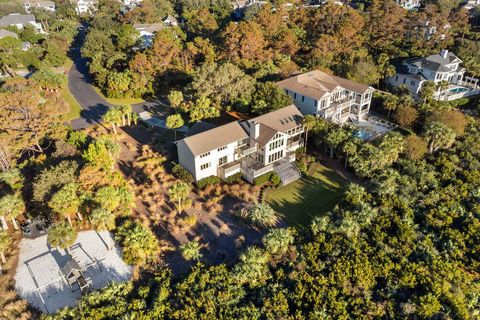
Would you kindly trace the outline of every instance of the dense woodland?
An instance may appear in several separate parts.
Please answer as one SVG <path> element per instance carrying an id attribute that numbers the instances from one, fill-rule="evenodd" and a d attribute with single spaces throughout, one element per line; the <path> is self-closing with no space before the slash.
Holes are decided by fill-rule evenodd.
<path id="1" fill-rule="evenodd" d="M 136 125 L 136 116 L 128 105 L 110 109 L 102 119 L 111 132 L 73 131 L 63 124 L 69 107 L 59 92 L 65 86 L 66 76 L 53 71 L 67 62 L 74 39 L 85 41 L 81 48 L 96 86 L 109 98 L 160 97 L 175 110 L 166 125 L 175 128 L 232 110 L 251 115 L 261 114 L 290 104 L 292 100 L 272 83 L 296 71 L 316 68 L 385 90 L 384 77 L 393 73 L 393 64 L 398 58 L 436 53 L 444 47 L 459 55 L 470 75 L 480 76 L 479 12 L 474 10 L 470 15 L 453 0 L 426 1 L 419 11 L 405 11 L 390 0 L 354 1 L 351 6 L 328 4 L 317 7 L 285 6 L 280 1 L 248 8 L 243 19 L 233 18 L 230 1 L 190 1 L 144 0 L 142 5 L 124 14 L 115 1 L 103 1 L 95 16 L 77 18 L 68 3 L 59 0 L 56 14 L 34 13 L 50 34 L 40 37 L 27 29 L 19 32 L 19 42 L 0 41 L 0 68 L 7 74 L 21 67 L 34 71 L 29 80 L 16 78 L 3 81 L 0 90 L 0 214 L 10 233 L 0 231 L 0 251 L 13 263 L 17 243 L 11 233 L 15 217 L 44 217 L 54 222 L 47 239 L 52 246 L 66 248 L 74 242 L 79 229 L 112 230 L 127 262 L 136 266 L 136 277 L 131 282 L 113 285 L 83 297 L 77 308 L 67 308 L 54 315 L 41 315 L 43 319 L 406 319 L 480 319 L 480 131 L 478 98 L 450 103 L 432 100 L 435 86 L 425 85 L 417 102 L 404 91 L 376 94 L 374 109 L 399 125 L 399 129 L 369 142 L 360 140 L 355 130 L 306 116 L 304 122 L 308 138 L 307 150 L 299 151 L 297 165 L 304 171 L 314 159 L 307 153 L 320 152 L 345 166 L 356 178 L 348 187 L 341 202 L 330 213 L 319 216 L 304 228 L 271 228 L 259 244 L 242 251 L 236 263 L 208 266 L 198 261 L 188 273 L 175 277 L 161 262 L 165 247 L 146 222 L 133 218 L 138 195 L 117 166 L 122 149 L 118 127 Z M 173 169 L 165 159 L 173 160 L 166 148 L 157 148 L 155 152 L 147 150 L 135 163 L 139 168 L 172 172 L 172 183 L 165 193 L 179 211 L 192 204 L 189 200 L 201 192 L 178 167 Z M 34 318 L 39 316 L 15 296 L 11 276 L 0 284 L 0 316 L 9 319 Z M 139 45 L 133 23 L 157 23 L 170 14 L 182 18 L 182 24 L 159 31 L 149 49 Z M 260 203 L 250 212 L 261 217 L 255 224 L 263 229 L 275 219 L 270 208 Z M 200 245 L 195 240 L 180 247 L 185 260 L 201 261 Z M 0 2 L 1 15 L 23 10 L 8 2 Z M 21 40 L 33 43 L 33 50 L 21 51 Z M 87 26 L 85 34 L 76 32 L 79 22 Z"/>

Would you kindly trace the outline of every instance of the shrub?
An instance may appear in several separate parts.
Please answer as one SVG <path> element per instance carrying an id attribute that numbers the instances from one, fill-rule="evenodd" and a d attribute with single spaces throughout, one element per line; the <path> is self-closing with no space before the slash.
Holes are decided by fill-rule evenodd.
<path id="1" fill-rule="evenodd" d="M 193 177 L 182 165 L 174 163 L 171 164 L 174 164 L 172 170 L 173 175 L 177 178 L 186 182 L 191 183 L 193 182 Z"/>
<path id="2" fill-rule="evenodd" d="M 225 181 L 226 182 L 229 184 L 232 184 L 241 182 L 242 176 L 243 175 L 239 172 L 235 174 L 226 178 Z"/>
<path id="3" fill-rule="evenodd" d="M 270 177 L 272 176 L 273 172 L 268 172 L 264 174 L 259 176 L 253 180 L 253 184 L 257 186 L 261 186 L 270 181 Z"/>
<path id="4" fill-rule="evenodd" d="M 274 173 L 271 174 L 269 180 L 275 187 L 279 186 L 281 182 L 281 179 L 279 175 L 274 172 Z"/>
<path id="5" fill-rule="evenodd" d="M 241 210 L 239 213 L 240 217 L 250 222 L 259 227 L 271 227 L 276 225 L 278 221 L 278 217 L 276 213 L 271 206 L 266 203 L 260 203 L 247 210 Z"/>
<path id="6" fill-rule="evenodd" d="M 219 178 L 216 176 L 210 176 L 196 182 L 197 188 L 199 189 L 203 189 L 208 186 L 211 185 L 217 184 L 221 182 L 220 178 Z"/>

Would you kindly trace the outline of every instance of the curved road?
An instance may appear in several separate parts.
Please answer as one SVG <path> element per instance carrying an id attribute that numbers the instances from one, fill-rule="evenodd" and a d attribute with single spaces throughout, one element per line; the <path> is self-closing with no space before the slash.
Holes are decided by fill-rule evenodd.
<path id="1" fill-rule="evenodd" d="M 85 33 L 84 29 L 80 29 L 76 42 L 76 47 L 71 50 L 74 56 L 72 67 L 68 75 L 68 86 L 70 91 L 82 108 L 80 117 L 71 121 L 71 125 L 75 130 L 89 127 L 100 122 L 101 118 L 112 105 L 109 103 L 94 90 L 91 84 L 92 82 L 88 72 L 87 61 L 81 57 L 80 48 L 83 43 L 85 37 Z M 144 111 L 146 106 L 152 106 L 156 104 L 152 102 L 146 102 L 139 104 L 133 105 L 133 111 L 138 113 Z"/>

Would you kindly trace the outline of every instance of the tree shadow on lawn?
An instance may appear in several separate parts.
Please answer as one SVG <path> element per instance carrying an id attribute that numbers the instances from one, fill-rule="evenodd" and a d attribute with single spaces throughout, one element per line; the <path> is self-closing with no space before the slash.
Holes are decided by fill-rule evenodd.
<path id="1" fill-rule="evenodd" d="M 201 251 L 202 255 L 201 262 L 210 265 L 215 265 L 223 263 L 230 264 L 234 263 L 240 254 L 248 247 L 252 245 L 261 245 L 261 239 L 268 231 L 268 229 L 258 229 L 246 224 L 237 217 L 232 215 L 227 209 L 209 219 L 203 219 L 188 231 L 184 237 L 178 236 L 172 234 L 168 235 L 177 239 L 176 251 L 168 252 L 165 256 L 165 260 L 175 276 L 179 276 L 187 272 L 196 262 L 186 261 L 182 256 L 178 246 L 179 242 L 191 241 L 198 237 L 205 246 Z M 284 226 L 281 220 L 278 224 Z M 181 240 L 178 238 L 187 238 Z"/>
<path id="2" fill-rule="evenodd" d="M 333 209 L 343 196 L 344 186 L 347 182 L 337 175 L 331 169 L 327 169 L 320 172 L 316 172 L 314 176 L 310 177 L 304 177 L 289 185 L 273 191 L 267 196 L 267 200 L 275 211 L 279 213 L 288 224 L 302 228 L 308 225 L 315 216 L 322 215 Z"/>

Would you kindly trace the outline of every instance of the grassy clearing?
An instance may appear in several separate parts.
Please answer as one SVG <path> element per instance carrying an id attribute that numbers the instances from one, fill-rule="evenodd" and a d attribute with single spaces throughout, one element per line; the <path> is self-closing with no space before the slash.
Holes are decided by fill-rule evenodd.
<path id="1" fill-rule="evenodd" d="M 68 88 L 68 87 L 61 89 L 61 95 L 64 100 L 68 103 L 69 107 L 69 112 L 66 116 L 67 120 L 71 120 L 76 119 L 80 117 L 80 113 L 82 109 L 81 107 L 75 98 L 70 92 Z"/>
<path id="2" fill-rule="evenodd" d="M 267 201 L 276 211 L 282 215 L 286 222 L 290 225 L 302 227 L 308 225 L 314 216 L 322 215 L 334 208 L 334 207 L 342 197 L 344 188 L 348 181 L 347 181 L 332 170 L 324 166 L 320 165 L 312 177 L 304 177 L 284 187 L 271 191 L 267 196 Z"/>
<path id="3" fill-rule="evenodd" d="M 141 103 L 145 102 L 146 101 L 140 98 L 127 98 L 119 99 L 109 98 L 105 97 L 99 88 L 95 87 L 93 87 L 96 92 L 109 103 L 115 105 L 129 105 Z"/>

